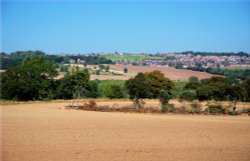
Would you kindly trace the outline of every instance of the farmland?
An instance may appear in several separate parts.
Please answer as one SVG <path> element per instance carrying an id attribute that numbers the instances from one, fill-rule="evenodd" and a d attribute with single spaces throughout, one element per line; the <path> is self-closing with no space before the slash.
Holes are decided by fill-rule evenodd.
<path id="1" fill-rule="evenodd" d="M 235 117 L 227 116 L 185 115 L 163 115 L 143 114 L 94 112 L 64 109 L 70 101 L 56 101 L 52 102 L 44 102 L 4 105 L 1 106 L 2 115 L 2 160 L 17 161 L 21 160 L 30 161 L 34 160 L 38 161 L 47 160 L 74 160 L 78 161 L 83 160 L 93 161 L 100 160 L 106 161 L 113 160 L 123 161 L 127 160 L 140 161 L 149 160 L 153 161 L 166 160 L 202 160 L 206 161 L 217 160 L 249 160 L 250 156 L 249 152 L 250 148 L 250 118 L 247 116 L 239 116 Z M 100 104 L 107 104 L 120 103 L 120 105 L 130 104 L 130 101 L 122 100 L 105 100 L 97 102 Z M 147 104 L 156 105 L 158 101 L 148 100 Z"/>
<path id="2" fill-rule="evenodd" d="M 200 79 L 209 78 L 213 76 L 213 74 L 211 74 L 203 72 L 194 71 L 181 69 L 177 69 L 170 67 L 156 67 L 136 66 L 116 65 L 109 65 L 110 67 L 110 73 L 107 73 L 98 75 L 94 74 L 91 72 L 91 80 L 99 79 L 100 80 L 128 80 L 128 79 L 133 77 L 139 73 L 140 72 L 149 72 L 154 70 L 158 70 L 162 72 L 165 76 L 172 80 L 179 81 L 187 81 L 189 77 L 194 76 L 198 77 Z M 95 65 L 88 65 L 88 68 L 92 71 L 98 66 Z M 78 66 L 83 69 L 83 65 L 73 64 L 69 65 L 72 66 Z M 128 69 L 128 73 L 124 73 L 123 71 L 125 67 L 126 68 Z M 112 75 L 111 72 L 118 74 L 116 75 Z"/>
<path id="3" fill-rule="evenodd" d="M 192 71 L 190 70 L 177 69 L 169 67 L 153 67 L 135 66 L 116 65 L 110 65 L 110 67 L 111 71 L 118 72 L 122 72 L 124 68 L 128 68 L 128 73 L 124 74 L 122 74 L 129 78 L 134 77 L 137 73 L 142 72 L 149 72 L 154 70 L 158 70 L 162 72 L 165 76 L 172 80 L 174 80 L 187 81 L 189 77 L 194 76 L 198 77 L 200 79 L 209 78 L 213 76 L 214 75 L 203 72 Z"/>

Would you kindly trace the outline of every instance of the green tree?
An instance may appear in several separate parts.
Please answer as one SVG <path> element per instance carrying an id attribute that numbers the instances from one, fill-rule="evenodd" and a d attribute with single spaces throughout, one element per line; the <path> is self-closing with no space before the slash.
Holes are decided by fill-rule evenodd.
<path id="1" fill-rule="evenodd" d="M 167 78 L 163 77 L 165 76 L 159 71 L 151 71 L 153 72 L 145 73 L 146 74 L 141 73 L 137 74 L 134 78 L 132 78 L 127 81 L 126 80 L 125 86 L 128 91 L 128 93 L 130 96 L 130 98 L 134 100 L 134 105 L 139 108 L 143 107 L 141 103 L 141 99 L 146 98 L 159 98 L 160 93 L 165 90 L 169 91 L 174 88 L 174 83 Z"/>
<path id="2" fill-rule="evenodd" d="M 96 70 L 96 75 L 100 75 L 100 70 Z"/>
<path id="3" fill-rule="evenodd" d="M 161 91 L 166 90 L 170 91 L 170 90 L 175 88 L 175 86 L 173 82 L 169 79 L 164 76 L 164 74 L 157 70 L 153 70 L 155 71 L 144 73 L 145 79 L 148 85 L 148 92 L 147 97 L 150 98 L 158 98 L 159 95 Z"/>
<path id="4" fill-rule="evenodd" d="M 57 92 L 58 98 L 66 99 L 70 99 L 74 98 L 74 95 L 78 95 L 83 96 L 87 95 L 84 93 L 88 88 L 89 90 L 90 86 L 89 82 L 90 76 L 87 69 L 83 71 L 78 71 L 71 73 L 67 73 L 62 79 L 58 80 L 59 86 Z"/>
<path id="5" fill-rule="evenodd" d="M 168 90 L 165 90 L 161 91 L 159 95 L 159 99 L 161 103 L 162 107 L 163 106 L 167 105 L 172 97 L 172 95 L 170 91 Z"/>
<path id="6" fill-rule="evenodd" d="M 242 93 L 243 99 L 241 100 L 245 101 L 250 102 L 250 77 L 247 78 L 247 79 L 243 81 L 240 85 L 242 89 Z"/>
<path id="7" fill-rule="evenodd" d="M 85 96 L 88 97 L 93 98 L 97 98 L 101 95 L 100 94 L 98 90 L 98 85 L 100 81 L 98 80 L 92 80 L 94 81 L 89 81 L 89 87 L 85 89 L 87 90 L 84 91 Z"/>
<path id="8" fill-rule="evenodd" d="M 198 78 L 194 76 L 192 76 L 189 78 L 189 82 L 185 85 L 184 89 L 195 90 L 200 86 L 200 83 Z"/>
<path id="9" fill-rule="evenodd" d="M 124 98 L 124 93 L 123 95 L 122 89 L 119 85 L 113 84 L 111 85 L 109 85 L 105 87 L 104 91 L 104 95 L 105 97 L 113 99 L 114 98 Z"/>
<path id="10" fill-rule="evenodd" d="M 198 98 L 197 97 L 197 96 L 195 91 L 187 90 L 185 90 L 185 92 L 184 90 L 180 96 L 179 100 L 182 102 L 183 101 L 190 101 L 190 102 Z"/>
<path id="11" fill-rule="evenodd" d="M 200 101 L 201 100 L 208 100 L 213 99 L 218 101 L 221 100 L 227 100 L 229 96 L 230 90 L 230 85 L 227 79 L 222 77 L 212 77 L 209 79 L 205 79 L 201 81 L 202 83 L 202 85 L 201 86 L 197 88 L 197 95 Z"/>
<path id="12" fill-rule="evenodd" d="M 141 99 L 146 98 L 149 91 L 149 89 L 147 88 L 149 84 L 146 81 L 145 77 L 143 73 L 139 73 L 133 78 L 131 78 L 125 82 L 125 86 L 128 91 L 128 93 L 131 99 L 133 99 L 135 108 L 142 108 L 143 106 L 141 102 Z"/>
<path id="13" fill-rule="evenodd" d="M 127 73 L 128 71 L 127 67 L 126 69 L 125 67 L 123 70 L 124 73 Z"/>
<path id="14" fill-rule="evenodd" d="M 23 63 L 21 67 L 19 67 L 7 70 L 6 72 L 1 75 L 2 79 L 2 91 L 4 91 L 4 94 L 2 96 L 3 99 L 30 100 L 37 100 L 52 99 L 54 94 L 55 85 L 54 82 L 54 78 L 58 73 L 54 67 L 52 63 L 53 62 L 46 61 L 44 56 L 36 56 L 38 57 L 27 58 Z M 14 93 L 12 92 L 15 91 Z"/>
<path id="15" fill-rule="evenodd" d="M 105 68 L 105 71 L 108 72 L 109 72 L 110 68 L 110 66 L 108 64 Z"/>

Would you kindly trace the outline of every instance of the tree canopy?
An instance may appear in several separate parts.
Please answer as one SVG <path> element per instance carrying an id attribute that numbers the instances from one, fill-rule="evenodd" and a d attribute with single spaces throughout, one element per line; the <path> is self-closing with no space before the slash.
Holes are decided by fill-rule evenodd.
<path id="1" fill-rule="evenodd" d="M 140 99 L 147 98 L 159 98 L 162 92 L 164 91 L 170 94 L 169 91 L 174 88 L 174 85 L 172 81 L 167 78 L 165 78 L 163 74 L 159 71 L 151 71 L 153 72 L 142 73 L 138 73 L 135 77 L 130 79 L 127 81 L 126 81 L 125 85 L 127 89 L 131 99 L 133 99 L 135 104 L 138 104 Z"/>
<path id="2" fill-rule="evenodd" d="M 45 60 L 46 59 L 42 56 L 38 56 L 38 57 L 27 58 L 20 67 L 11 68 L 9 69 L 5 72 L 1 74 L 2 79 L 2 83 L 1 87 L 3 92 L 1 97 L 4 99 L 29 100 L 37 100 L 50 99 L 54 96 L 52 96 L 53 90 L 52 92 L 53 86 L 54 84 L 53 79 L 58 73 L 53 66 L 54 65 L 50 62 Z"/>

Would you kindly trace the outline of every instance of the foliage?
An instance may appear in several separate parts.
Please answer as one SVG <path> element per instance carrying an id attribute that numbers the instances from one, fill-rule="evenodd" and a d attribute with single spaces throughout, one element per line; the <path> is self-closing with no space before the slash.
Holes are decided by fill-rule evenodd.
<path id="1" fill-rule="evenodd" d="M 200 101 L 201 100 L 209 100 L 213 99 L 218 100 L 227 100 L 229 96 L 230 86 L 230 85 L 226 78 L 220 77 L 212 77 L 209 79 L 205 79 L 201 80 L 201 86 L 197 88 L 197 95 Z"/>
<path id="2" fill-rule="evenodd" d="M 184 89 L 195 90 L 200 86 L 200 83 L 198 78 L 194 76 L 192 76 L 189 78 L 189 82 L 185 85 Z"/>
<path id="3" fill-rule="evenodd" d="M 86 96 L 83 94 L 87 91 L 91 90 L 91 87 L 89 82 L 90 76 L 87 69 L 83 71 L 78 71 L 71 73 L 67 73 L 62 79 L 58 80 L 59 86 L 57 92 L 57 98 L 66 99 L 73 99 L 75 94 L 79 94 L 81 96 Z"/>
<path id="4" fill-rule="evenodd" d="M 69 71 L 69 67 L 65 65 L 61 65 L 59 69 L 60 69 L 60 72 L 68 72 Z"/>
<path id="5" fill-rule="evenodd" d="M 161 91 L 166 90 L 170 91 L 170 90 L 175 88 L 174 83 L 169 79 L 164 76 L 164 74 L 157 70 L 153 70 L 155 71 L 145 73 L 144 75 L 146 83 L 148 84 L 147 88 L 148 88 L 147 98 L 158 98 L 159 95 Z"/>
<path id="6" fill-rule="evenodd" d="M 164 90 L 162 91 L 161 91 L 159 95 L 159 99 L 161 103 L 161 105 L 162 107 L 169 103 L 169 101 L 172 97 L 172 95 L 170 91 L 168 90 Z"/>
<path id="7" fill-rule="evenodd" d="M 241 98 L 242 96 L 242 101 L 250 102 L 250 77 L 248 78 L 241 83 L 240 82 L 240 86 L 242 90 L 242 94 Z"/>
<path id="8" fill-rule="evenodd" d="M 173 81 L 175 88 L 171 90 L 172 97 L 175 98 L 179 98 L 183 91 L 185 86 L 186 86 L 187 82 L 181 81 Z"/>
<path id="9" fill-rule="evenodd" d="M 104 90 L 104 96 L 107 98 L 112 98 L 110 99 L 117 98 L 124 98 L 124 94 L 123 94 L 121 86 L 115 84 L 111 84 L 113 85 L 106 86 Z"/>
<path id="10" fill-rule="evenodd" d="M 18 51 L 14 52 L 9 55 L 5 53 L 1 53 L 1 69 L 6 69 L 14 67 L 19 67 L 23 64 L 22 63 L 26 58 L 40 56 L 45 56 L 45 53 L 41 51 Z"/>
<path id="11" fill-rule="evenodd" d="M 202 112 L 202 107 L 201 109 L 202 105 L 198 102 L 195 102 L 191 103 L 191 110 L 190 108 L 189 113 L 193 113 L 191 114 L 195 113 L 198 114 Z"/>
<path id="12" fill-rule="evenodd" d="M 112 64 L 113 62 L 109 59 L 107 59 L 101 56 L 95 55 L 46 55 L 44 52 L 40 51 L 18 51 L 14 52 L 10 53 L 12 54 L 1 53 L 1 69 L 7 69 L 13 67 L 19 67 L 25 59 L 29 57 L 44 56 L 46 60 L 50 61 L 54 63 L 70 63 L 70 60 L 73 60 L 75 62 L 79 63 L 79 59 L 80 60 L 86 63 L 83 64 Z"/>
<path id="13" fill-rule="evenodd" d="M 163 113 L 168 112 L 175 112 L 176 108 L 175 108 L 174 104 L 172 104 L 166 103 L 168 104 L 164 104 L 161 108 L 161 112 Z"/>
<path id="14" fill-rule="evenodd" d="M 108 88 L 110 94 L 110 87 L 113 85 L 119 86 L 120 90 L 121 88 L 122 96 L 124 96 L 119 98 L 128 98 L 128 96 L 127 92 L 125 88 L 125 81 L 123 80 L 103 80 L 99 82 L 98 85 L 98 93 L 99 93 L 101 97 L 107 97 L 107 95 L 105 95 L 105 90 L 107 90 Z"/>
<path id="15" fill-rule="evenodd" d="M 100 75 L 100 70 L 96 70 L 96 75 Z"/>
<path id="16" fill-rule="evenodd" d="M 86 88 L 88 89 L 84 91 L 85 96 L 89 98 L 97 98 L 101 96 L 101 95 L 98 90 L 98 86 L 100 82 L 99 80 L 92 80 L 94 81 L 89 81 L 89 88 Z"/>
<path id="17" fill-rule="evenodd" d="M 139 73 L 133 78 L 131 78 L 125 82 L 125 86 L 128 91 L 128 93 L 131 99 L 134 99 L 147 98 L 148 96 L 149 89 L 147 88 L 149 85 L 145 78 L 144 74 L 143 73 Z"/>
<path id="18" fill-rule="evenodd" d="M 105 69 L 105 72 L 109 72 L 110 68 L 110 66 L 108 64 Z"/>
<path id="19" fill-rule="evenodd" d="M 123 70 L 125 74 L 126 73 L 128 72 L 128 68 L 124 68 Z"/>
<path id="20" fill-rule="evenodd" d="M 219 104 L 214 104 L 216 105 L 209 105 L 207 109 L 205 110 L 211 114 L 220 114 L 224 113 L 224 107 L 223 106 Z"/>
<path id="21" fill-rule="evenodd" d="M 185 101 L 192 101 L 197 99 L 197 96 L 195 91 L 193 90 L 186 90 L 182 92 L 179 98 L 180 102 Z"/>
<path id="22" fill-rule="evenodd" d="M 58 73 L 55 69 L 52 63 L 45 60 L 46 59 L 42 56 L 38 56 L 38 57 L 27 58 L 20 67 L 12 68 L 9 69 L 5 72 L 1 74 L 2 81 L 1 88 L 2 86 L 2 91 L 4 91 L 1 96 L 2 100 L 3 99 L 13 100 L 11 99 L 19 100 L 39 100 L 52 99 L 55 88 L 55 84 L 53 79 Z"/>
<path id="23" fill-rule="evenodd" d="M 140 105 L 140 99 L 147 98 L 158 98 L 161 92 L 165 90 L 169 91 L 174 88 L 174 83 L 167 78 L 165 78 L 163 74 L 159 71 L 153 71 L 144 74 L 142 73 L 138 73 L 135 77 L 130 79 L 126 81 L 125 85 L 127 89 L 130 96 L 130 98 L 134 100 L 135 106 L 138 102 L 138 108 Z M 166 99 L 164 100 L 167 100 L 164 95 L 164 97 L 161 97 Z"/>
<path id="24" fill-rule="evenodd" d="M 243 68 L 245 67 L 241 68 L 210 68 L 194 67 L 189 67 L 186 69 L 197 71 L 207 72 L 208 73 L 220 75 L 228 77 L 229 81 L 232 83 L 236 83 L 238 78 L 239 79 L 245 80 L 250 74 L 250 69 L 248 68 Z"/>

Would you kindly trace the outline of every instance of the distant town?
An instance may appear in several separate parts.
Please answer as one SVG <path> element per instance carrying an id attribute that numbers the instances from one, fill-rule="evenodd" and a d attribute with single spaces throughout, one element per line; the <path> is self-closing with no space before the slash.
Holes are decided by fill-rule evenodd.
<path id="1" fill-rule="evenodd" d="M 148 59 L 136 61 L 124 60 L 120 60 L 116 61 L 117 64 L 130 65 L 148 66 L 153 67 L 160 67 L 158 66 L 169 67 L 183 68 L 194 67 L 209 68 L 230 67 L 234 67 L 238 66 L 242 67 L 246 66 L 250 66 L 250 57 L 249 55 L 245 53 L 228 55 L 202 55 L 190 53 L 183 54 L 181 53 L 169 53 L 167 54 L 159 54 L 151 55 L 159 58 L 155 59 Z M 120 55 L 124 55 L 121 52 Z"/>

